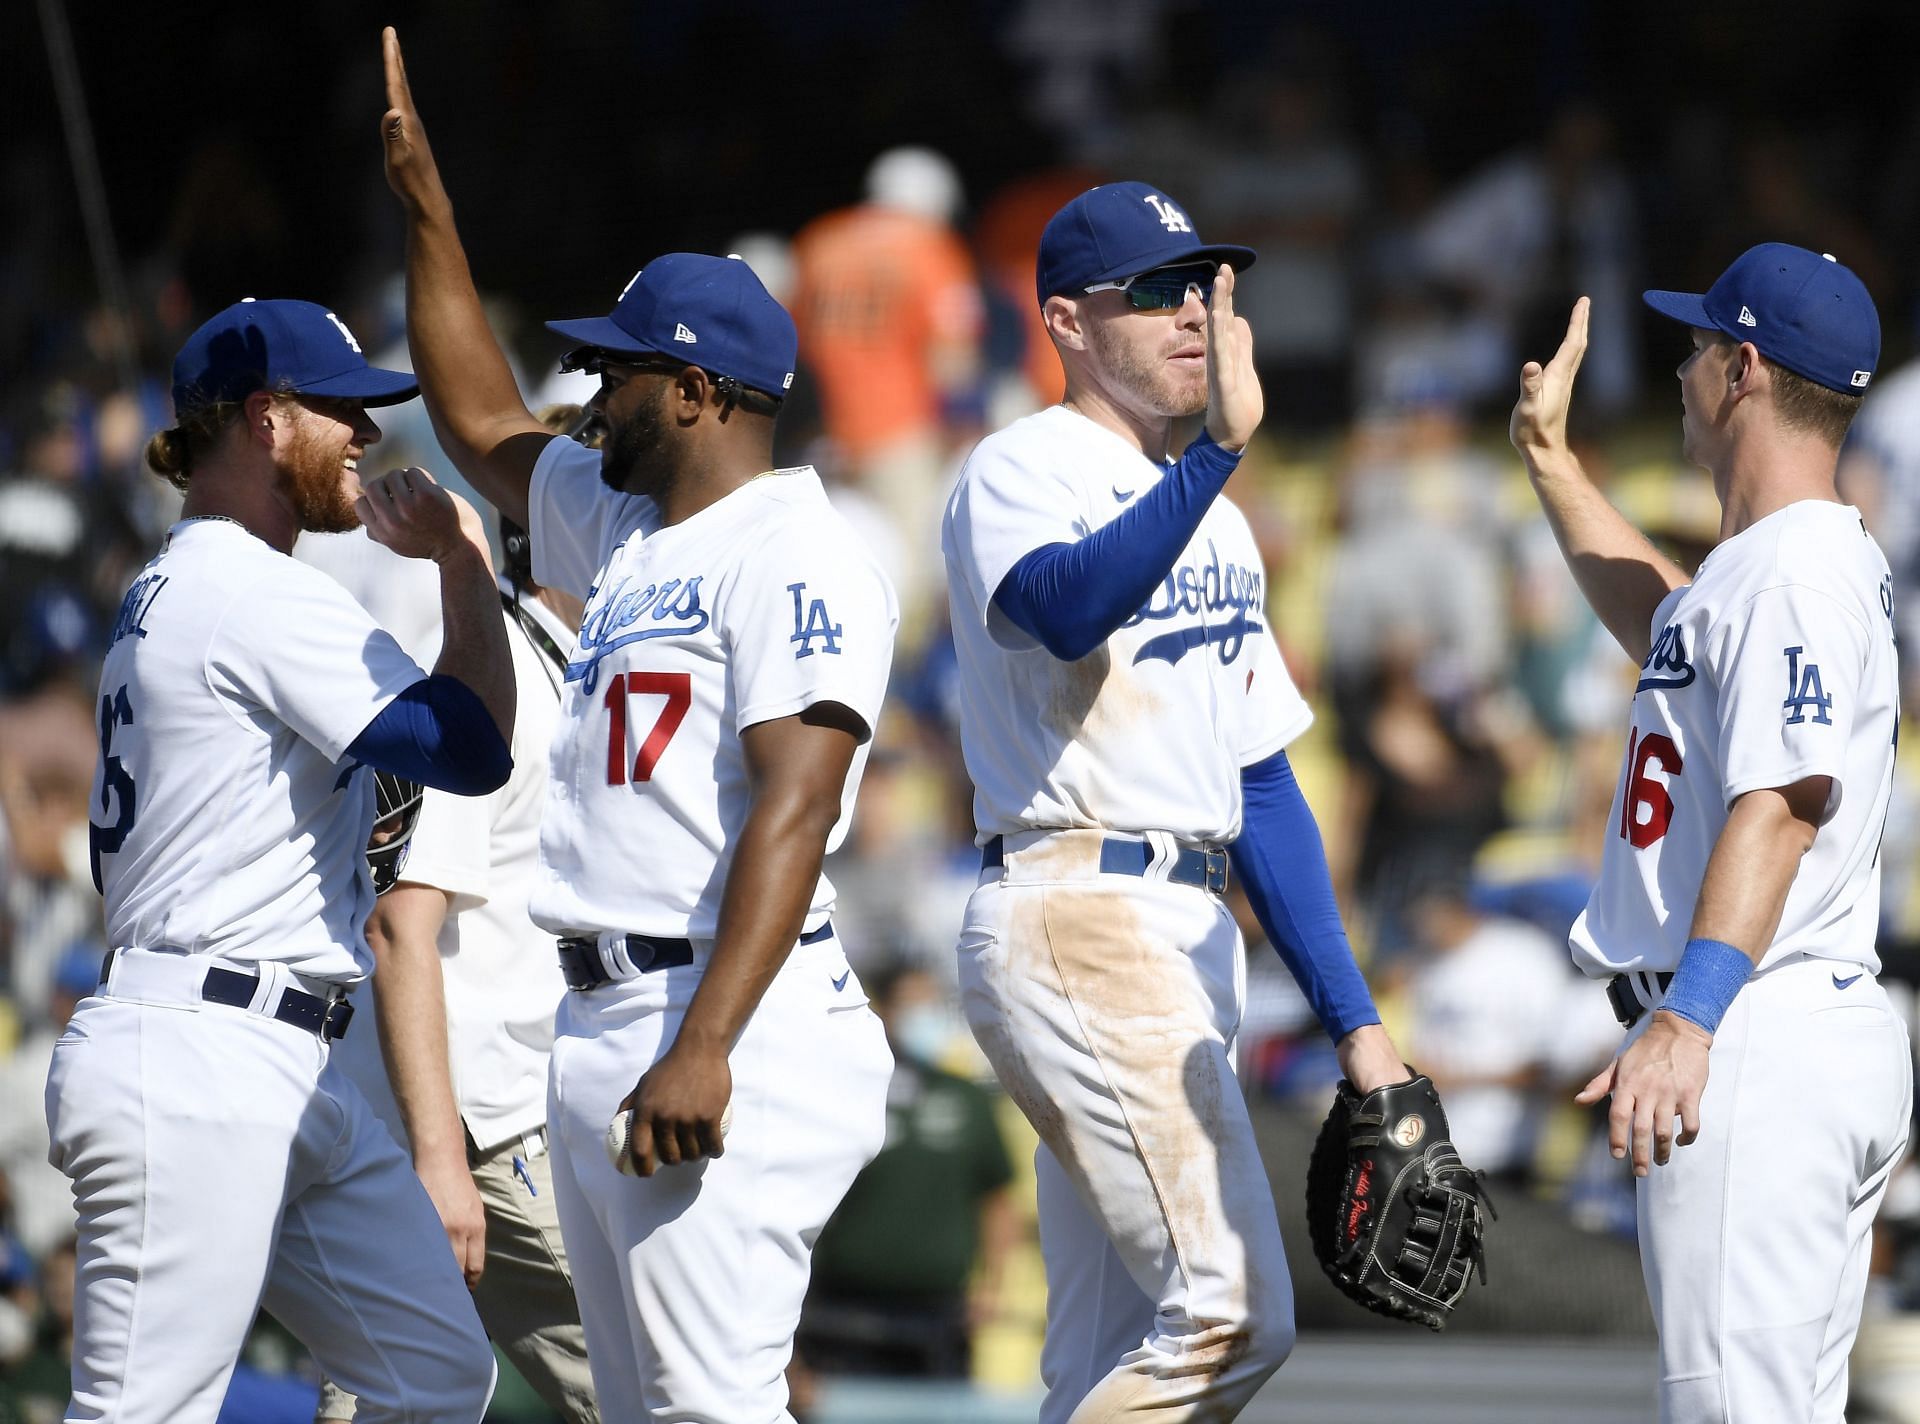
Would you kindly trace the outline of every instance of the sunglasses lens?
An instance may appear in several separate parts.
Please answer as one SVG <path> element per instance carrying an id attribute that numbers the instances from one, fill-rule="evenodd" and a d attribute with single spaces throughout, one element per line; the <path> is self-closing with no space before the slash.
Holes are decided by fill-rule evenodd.
<path id="1" fill-rule="evenodd" d="M 1127 294 L 1131 304 L 1136 310 L 1160 310 L 1176 308 L 1184 304 L 1188 290 L 1197 286 L 1203 302 L 1210 302 L 1215 275 L 1213 267 L 1200 265 L 1158 270 L 1139 276 L 1128 289 Z"/>

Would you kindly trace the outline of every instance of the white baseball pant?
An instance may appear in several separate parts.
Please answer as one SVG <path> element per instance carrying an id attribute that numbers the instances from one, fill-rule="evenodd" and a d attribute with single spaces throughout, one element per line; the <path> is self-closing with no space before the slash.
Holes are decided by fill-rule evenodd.
<path id="1" fill-rule="evenodd" d="M 784 1376 L 808 1281 L 813 1243 L 861 1168 L 877 1154 L 885 1135 L 885 1096 L 893 1065 L 883 1031 L 835 938 L 795 948 L 730 1052 L 732 1119 L 721 1157 L 662 1168 L 647 1180 L 620 1175 L 607 1159 L 604 1135 L 617 1106 L 672 1042 L 712 944 L 696 940 L 696 963 L 565 996 L 560 1008 L 548 1081 L 555 1196 L 603 1417 L 677 1424 L 791 1424 Z"/>
<path id="2" fill-rule="evenodd" d="M 1292 1292 L 1272 1197 L 1234 1069 L 1232 1047 L 1245 997 L 1244 956 L 1237 927 L 1219 899 L 1203 889 L 1099 871 L 1101 832 L 1072 831 L 1007 837 L 1004 872 L 988 871 L 970 900 L 959 948 L 962 998 L 970 1025 L 1005 1087 L 1037 1131 L 1040 1225 L 1049 1289 L 1042 1424 L 1086 1424 L 1147 1417 L 1168 1423 L 1233 1419 L 1289 1354 L 1293 1340 Z"/>
<path id="3" fill-rule="evenodd" d="M 1699 1137 L 1636 1183 L 1643 1269 L 1660 1337 L 1662 1424 L 1842 1424 L 1847 1394 L 1847 1363 L 1862 1311 L 1873 1219 L 1907 1139 L 1913 1106 L 1912 1060 L 1906 1031 L 1875 978 L 1837 961 L 1798 957 L 1755 976 L 1737 995 L 1712 1044 Z"/>
<path id="4" fill-rule="evenodd" d="M 79 1221 L 71 1421 L 113 1420 L 115 1424 L 198 1424 L 214 1420 L 254 1315 L 263 1304 L 309 1348 L 327 1374 L 360 1395 L 362 1424 L 472 1424 L 483 1416 L 495 1382 L 492 1353 L 429 1199 L 405 1157 L 352 1082 L 328 1065 L 328 1047 L 314 1034 L 249 1010 L 199 1002 L 208 960 L 124 950 L 116 958 L 108 994 L 84 999 L 54 1051 L 46 1092 L 52 1162 L 72 1179 Z M 276 1002 L 285 971 L 269 964 L 259 1003 Z"/>

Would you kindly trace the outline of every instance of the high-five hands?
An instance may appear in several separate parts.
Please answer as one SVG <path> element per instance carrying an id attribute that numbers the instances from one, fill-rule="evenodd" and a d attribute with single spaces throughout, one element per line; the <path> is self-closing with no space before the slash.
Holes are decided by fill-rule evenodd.
<path id="1" fill-rule="evenodd" d="M 1235 275 L 1231 265 L 1222 265 L 1217 274 L 1209 307 L 1206 358 L 1208 400 L 1206 422 L 1207 432 L 1220 447 L 1237 453 L 1249 442 L 1264 413 L 1263 396 L 1253 363 L 1251 330 L 1247 320 L 1234 314 L 1233 301 Z"/>

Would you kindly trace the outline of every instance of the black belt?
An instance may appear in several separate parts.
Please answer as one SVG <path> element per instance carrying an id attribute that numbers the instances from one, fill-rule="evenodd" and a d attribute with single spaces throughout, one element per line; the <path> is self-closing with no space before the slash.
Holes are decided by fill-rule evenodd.
<path id="1" fill-rule="evenodd" d="M 1609 1002 L 1617 1019 L 1623 1028 L 1630 1029 L 1649 1011 L 1640 1001 L 1631 982 L 1635 976 L 1628 973 L 1615 974 L 1608 982 L 1606 991 Z M 1674 977 L 1671 972 L 1661 972 L 1650 976 L 1664 994 Z"/>
<path id="2" fill-rule="evenodd" d="M 1196 847 L 1181 846 L 1174 862 L 1167 871 L 1166 879 L 1170 882 L 1202 888 L 1217 894 L 1224 894 L 1228 881 L 1228 856 L 1225 851 Z M 1101 843 L 1100 872 L 1145 877 L 1153 860 L 1153 848 L 1148 842 L 1121 837 L 1105 837 Z M 1003 837 L 996 835 L 983 846 L 982 869 L 1003 868 L 1005 857 Z"/>
<path id="3" fill-rule="evenodd" d="M 568 989 L 581 991 L 590 990 L 615 981 L 616 977 L 607 971 L 601 957 L 597 938 L 567 937 L 558 941 L 559 960 Z M 624 941 L 628 957 L 639 974 L 689 965 L 693 962 L 693 945 L 689 939 L 628 934 Z M 828 921 L 815 930 L 802 935 L 798 943 L 809 946 L 833 936 L 832 923 Z"/>
<path id="4" fill-rule="evenodd" d="M 345 997 L 325 997 L 287 986 L 269 1016 L 276 1020 L 314 1034 L 327 1043 L 345 1036 L 355 1008 Z M 201 987 L 201 1000 L 244 1009 L 251 1008 L 260 980 L 259 973 L 216 966 L 208 966 Z M 109 950 L 102 963 L 100 981 L 106 983 L 117 951 Z"/>

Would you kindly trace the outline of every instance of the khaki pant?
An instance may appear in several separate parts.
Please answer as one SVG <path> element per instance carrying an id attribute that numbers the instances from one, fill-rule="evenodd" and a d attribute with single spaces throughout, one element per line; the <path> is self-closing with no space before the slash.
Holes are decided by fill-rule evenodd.
<path id="1" fill-rule="evenodd" d="M 475 1184 L 484 1204 L 488 1226 L 484 1270 L 473 1301 L 489 1335 L 545 1402 L 570 1424 L 598 1424 L 599 1420 L 576 1299 L 557 1220 L 545 1132 L 543 1128 L 524 1141 L 516 1138 L 484 1154 L 469 1152 Z M 355 1399 L 330 1381 L 323 1384 L 316 1421 L 354 1420 Z"/>

